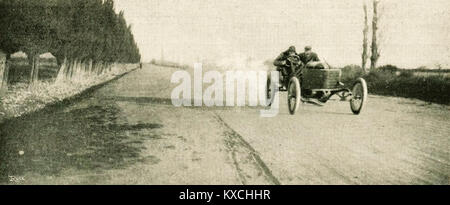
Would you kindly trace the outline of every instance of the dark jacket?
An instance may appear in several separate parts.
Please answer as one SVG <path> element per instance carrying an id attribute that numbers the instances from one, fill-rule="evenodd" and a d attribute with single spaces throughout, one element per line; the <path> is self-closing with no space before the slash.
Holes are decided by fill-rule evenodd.
<path id="1" fill-rule="evenodd" d="M 281 66 L 281 62 L 287 60 L 287 59 L 290 55 L 289 54 L 289 50 L 283 52 L 275 59 L 274 64 L 276 66 Z M 298 55 L 296 52 L 295 55 Z"/>
<path id="2" fill-rule="evenodd" d="M 317 54 L 313 52 L 309 51 L 308 52 L 304 52 L 300 54 L 299 55 L 300 59 L 302 62 L 302 63 L 306 65 L 309 61 L 310 62 L 320 61 Z"/>

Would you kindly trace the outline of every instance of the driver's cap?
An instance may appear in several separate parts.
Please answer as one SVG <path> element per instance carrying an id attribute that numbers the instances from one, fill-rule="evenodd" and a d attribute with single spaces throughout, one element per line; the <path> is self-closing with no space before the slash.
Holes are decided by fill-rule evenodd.
<path id="1" fill-rule="evenodd" d="M 296 52 L 296 50 L 295 46 L 290 46 L 288 50 L 288 51 L 292 52 Z"/>
<path id="2" fill-rule="evenodd" d="M 313 49 L 312 48 L 311 46 L 306 46 L 305 49 L 305 51 L 309 51 Z"/>

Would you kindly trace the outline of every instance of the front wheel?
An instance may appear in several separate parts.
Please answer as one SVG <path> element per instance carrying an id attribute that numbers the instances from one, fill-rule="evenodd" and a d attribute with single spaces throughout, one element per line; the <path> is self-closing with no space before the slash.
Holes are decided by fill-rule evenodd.
<path id="1" fill-rule="evenodd" d="M 289 111 L 291 115 L 294 115 L 296 111 L 297 111 L 300 104 L 301 92 L 300 83 L 298 78 L 294 76 L 294 77 L 291 78 L 288 85 L 288 105 Z"/>
<path id="2" fill-rule="evenodd" d="M 366 81 L 362 78 L 358 78 L 356 82 L 353 87 L 352 92 L 352 97 L 350 100 L 350 106 L 353 113 L 357 115 L 360 114 L 361 111 L 364 105 L 367 101 L 368 90 L 367 87 Z"/>

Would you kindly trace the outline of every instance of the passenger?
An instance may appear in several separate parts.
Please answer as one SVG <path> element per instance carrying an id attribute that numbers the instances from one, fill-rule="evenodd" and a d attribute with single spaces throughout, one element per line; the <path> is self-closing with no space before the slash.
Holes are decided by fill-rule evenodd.
<path id="1" fill-rule="evenodd" d="M 317 54 L 313 52 L 312 51 L 312 47 L 310 46 L 306 46 L 305 48 L 305 52 L 299 54 L 300 59 L 304 65 L 306 65 L 310 62 L 316 62 L 320 61 Z"/>

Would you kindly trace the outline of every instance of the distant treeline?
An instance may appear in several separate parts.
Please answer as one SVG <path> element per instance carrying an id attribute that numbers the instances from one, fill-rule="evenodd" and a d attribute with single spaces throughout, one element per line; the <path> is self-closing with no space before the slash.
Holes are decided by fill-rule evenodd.
<path id="1" fill-rule="evenodd" d="M 365 73 L 361 67 L 356 65 L 342 67 L 342 81 L 347 84 L 352 84 L 358 77 L 362 77 L 367 81 L 369 93 L 374 94 L 392 96 L 421 99 L 425 101 L 449 105 L 450 103 L 450 76 L 444 74 L 449 71 L 444 69 L 440 70 L 428 70 L 431 72 L 438 72 L 438 75 L 415 75 L 419 72 L 425 72 L 419 69 L 413 70 L 396 68 L 398 67 L 391 65 L 386 65 L 370 71 L 369 73 Z"/>
<path id="2" fill-rule="evenodd" d="M 138 63 L 141 57 L 138 48 L 131 31 L 131 26 L 127 25 L 123 12 L 116 14 L 113 0 L 0 0 L 0 50 L 7 53 L 7 58 L 15 52 L 22 51 L 26 53 L 31 67 L 31 82 L 36 82 L 39 62 L 39 55 L 48 52 L 55 56 L 59 66 L 65 65 L 66 72 L 73 73 L 72 69 L 78 69 L 82 63 L 81 69 L 94 69 L 98 64 L 102 68 L 113 63 Z"/>

